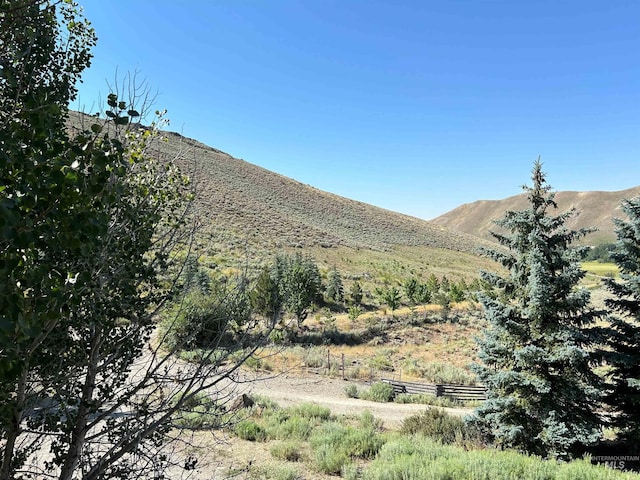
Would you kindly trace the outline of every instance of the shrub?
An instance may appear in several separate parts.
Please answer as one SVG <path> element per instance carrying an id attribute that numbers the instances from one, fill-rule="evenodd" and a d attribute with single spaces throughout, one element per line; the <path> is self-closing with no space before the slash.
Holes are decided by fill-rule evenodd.
<path id="1" fill-rule="evenodd" d="M 406 418 L 403 422 L 401 429 L 402 433 L 409 435 L 418 434 L 428 436 L 445 444 L 450 444 L 458 441 L 462 442 L 465 437 L 465 433 L 467 429 L 464 422 L 461 418 L 451 416 L 441 409 L 435 408 L 430 408 L 421 413 Z"/>
<path id="2" fill-rule="evenodd" d="M 293 416 L 299 416 L 306 419 L 310 419 L 326 421 L 330 418 L 331 412 L 329 408 L 321 406 L 317 404 L 313 403 L 304 403 L 299 405 L 291 407 L 290 411 Z"/>
<path id="3" fill-rule="evenodd" d="M 315 459 L 316 467 L 319 472 L 330 475 L 338 475 L 341 471 L 350 461 L 349 457 L 342 451 L 336 450 L 330 445 L 320 445 L 315 451 Z"/>
<path id="4" fill-rule="evenodd" d="M 352 398 L 359 398 L 359 394 L 357 386 L 351 383 L 346 386 L 345 385 L 344 391 L 347 397 Z"/>
<path id="5" fill-rule="evenodd" d="M 239 422 L 236 426 L 234 430 L 236 435 L 240 438 L 244 440 L 253 441 L 264 441 L 268 438 L 266 432 L 263 427 L 262 427 L 255 422 L 251 420 L 247 420 Z"/>
<path id="6" fill-rule="evenodd" d="M 302 355 L 302 359 L 304 363 L 307 367 L 315 368 L 322 367 L 326 366 L 326 362 L 327 358 L 326 349 L 318 348 L 309 348 L 305 349 Z"/>
<path id="7" fill-rule="evenodd" d="M 270 451 L 272 456 L 278 459 L 292 462 L 296 462 L 302 460 L 302 454 L 300 450 L 300 442 L 296 441 L 285 441 L 277 444 L 272 447 Z"/>
<path id="8" fill-rule="evenodd" d="M 462 406 L 473 406 L 472 403 L 480 403 L 478 402 L 464 402 L 455 400 L 448 397 L 439 397 L 429 394 L 409 394 L 403 393 L 395 396 L 394 401 L 395 403 L 408 404 L 421 404 L 442 407 L 454 408 Z"/>
<path id="9" fill-rule="evenodd" d="M 363 312 L 362 308 L 361 308 L 357 305 L 353 305 L 349 307 L 348 312 L 348 317 L 351 321 L 355 321 Z"/>
<path id="10" fill-rule="evenodd" d="M 289 417 L 285 416 L 283 420 L 281 416 L 276 415 L 269 418 L 266 428 L 267 433 L 270 438 L 281 440 L 295 439 L 300 440 L 306 440 L 310 435 L 314 426 L 313 422 L 309 419 L 298 416 Z"/>
<path id="11" fill-rule="evenodd" d="M 223 423 L 224 414 L 222 409 L 204 393 L 200 392 L 186 399 L 179 410 L 172 417 L 175 425 L 183 428 L 194 429 L 199 429 L 215 427 Z M 176 405 L 178 401 L 181 401 L 181 393 L 177 393 L 172 400 L 172 405 Z"/>
<path id="12" fill-rule="evenodd" d="M 620 472 L 601 466 L 592 466 L 585 460 L 579 460 L 568 463 L 561 463 L 554 461 L 545 461 L 537 457 L 523 455 L 512 451 L 498 451 L 493 449 L 475 450 L 468 451 L 456 446 L 444 445 L 425 437 L 404 437 L 388 443 L 383 446 L 375 459 L 359 478 L 366 480 L 444 479 L 456 480 L 461 479 L 477 479 L 510 480 L 514 479 L 531 480 L 564 479 L 618 480 L 637 478 L 636 474 Z"/>
<path id="13" fill-rule="evenodd" d="M 369 360 L 369 366 L 374 369 L 386 371 L 393 371 L 393 365 L 391 361 L 388 356 L 382 355 L 377 355 L 377 356 Z"/>
<path id="14" fill-rule="evenodd" d="M 380 431 L 384 428 L 381 420 L 375 418 L 373 414 L 368 410 L 362 412 L 360 419 L 360 424 L 361 428 L 370 431 Z"/>
<path id="15" fill-rule="evenodd" d="M 249 478 L 266 478 L 272 480 L 298 480 L 302 478 L 297 469 L 289 465 L 264 465 L 262 466 L 256 466 L 251 468 L 252 476 Z M 231 475 L 230 478 L 235 477 L 235 475 Z"/>
<path id="16" fill-rule="evenodd" d="M 372 401 L 381 402 L 391 402 L 394 397 L 394 392 L 393 387 L 389 384 L 382 382 L 377 382 L 372 384 L 369 390 L 361 393 L 361 398 Z"/>
<path id="17" fill-rule="evenodd" d="M 357 429 L 332 422 L 323 424 L 320 428 L 315 431 L 310 440 L 312 446 L 316 451 L 327 446 L 331 448 L 336 452 L 339 452 L 350 458 L 373 458 L 384 443 L 384 439 L 371 428 L 361 428 Z"/>

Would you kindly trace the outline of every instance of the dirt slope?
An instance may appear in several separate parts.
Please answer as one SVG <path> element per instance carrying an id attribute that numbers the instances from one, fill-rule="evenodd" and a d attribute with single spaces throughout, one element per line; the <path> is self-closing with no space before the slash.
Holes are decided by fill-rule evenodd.
<path id="1" fill-rule="evenodd" d="M 640 186 L 625 190 L 612 192 L 599 191 L 577 192 L 567 191 L 557 192 L 555 199 L 558 205 L 558 213 L 574 208 L 578 211 L 566 225 L 570 228 L 596 227 L 598 231 L 584 238 L 584 244 L 597 244 L 605 242 L 613 242 L 615 238 L 613 218 L 623 216 L 620 206 L 622 200 L 640 195 Z M 473 235 L 488 240 L 494 240 L 489 231 L 499 231 L 493 222 L 503 216 L 506 211 L 521 210 L 527 208 L 527 202 L 525 193 L 500 200 L 483 200 L 463 205 L 431 221 L 445 228 Z"/>

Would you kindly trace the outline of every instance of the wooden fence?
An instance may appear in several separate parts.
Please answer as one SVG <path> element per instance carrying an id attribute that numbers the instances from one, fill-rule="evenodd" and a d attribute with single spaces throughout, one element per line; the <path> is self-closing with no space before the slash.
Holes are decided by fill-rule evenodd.
<path id="1" fill-rule="evenodd" d="M 486 400 L 486 388 L 482 386 L 455 385 L 449 384 L 427 384 L 411 382 L 405 382 L 382 378 L 381 381 L 392 386 L 396 395 L 401 393 L 414 394 L 429 394 L 438 397 L 447 397 L 452 399 L 461 401 L 478 400 Z"/>

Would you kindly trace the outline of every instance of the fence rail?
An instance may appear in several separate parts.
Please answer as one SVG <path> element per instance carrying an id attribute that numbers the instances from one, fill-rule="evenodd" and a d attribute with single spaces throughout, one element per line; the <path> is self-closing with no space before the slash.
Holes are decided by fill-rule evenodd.
<path id="1" fill-rule="evenodd" d="M 407 393 L 408 394 L 430 394 L 436 397 L 447 397 L 456 400 L 464 401 L 473 400 L 486 400 L 486 388 L 483 386 L 473 386 L 445 384 L 427 384 L 411 382 L 405 382 L 382 378 L 381 381 L 392 386 L 395 394 Z"/>

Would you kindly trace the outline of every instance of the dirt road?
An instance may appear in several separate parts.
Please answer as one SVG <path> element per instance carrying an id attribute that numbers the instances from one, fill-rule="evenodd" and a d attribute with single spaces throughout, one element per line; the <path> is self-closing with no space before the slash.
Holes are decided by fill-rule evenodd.
<path id="1" fill-rule="evenodd" d="M 302 377 L 287 375 L 281 375 L 268 377 L 257 374 L 245 374 L 244 379 L 250 382 L 247 391 L 270 398 L 282 406 L 288 406 L 300 403 L 313 402 L 327 407 L 335 414 L 358 414 L 368 409 L 377 418 L 383 421 L 386 427 L 394 429 L 399 428 L 404 418 L 425 410 L 428 406 L 413 404 L 381 403 L 347 397 L 344 391 L 345 387 L 351 383 L 355 383 L 359 390 L 368 388 L 368 384 L 329 378 L 320 376 Z M 471 409 L 445 408 L 445 410 L 452 415 L 463 416 L 470 413 Z"/>

